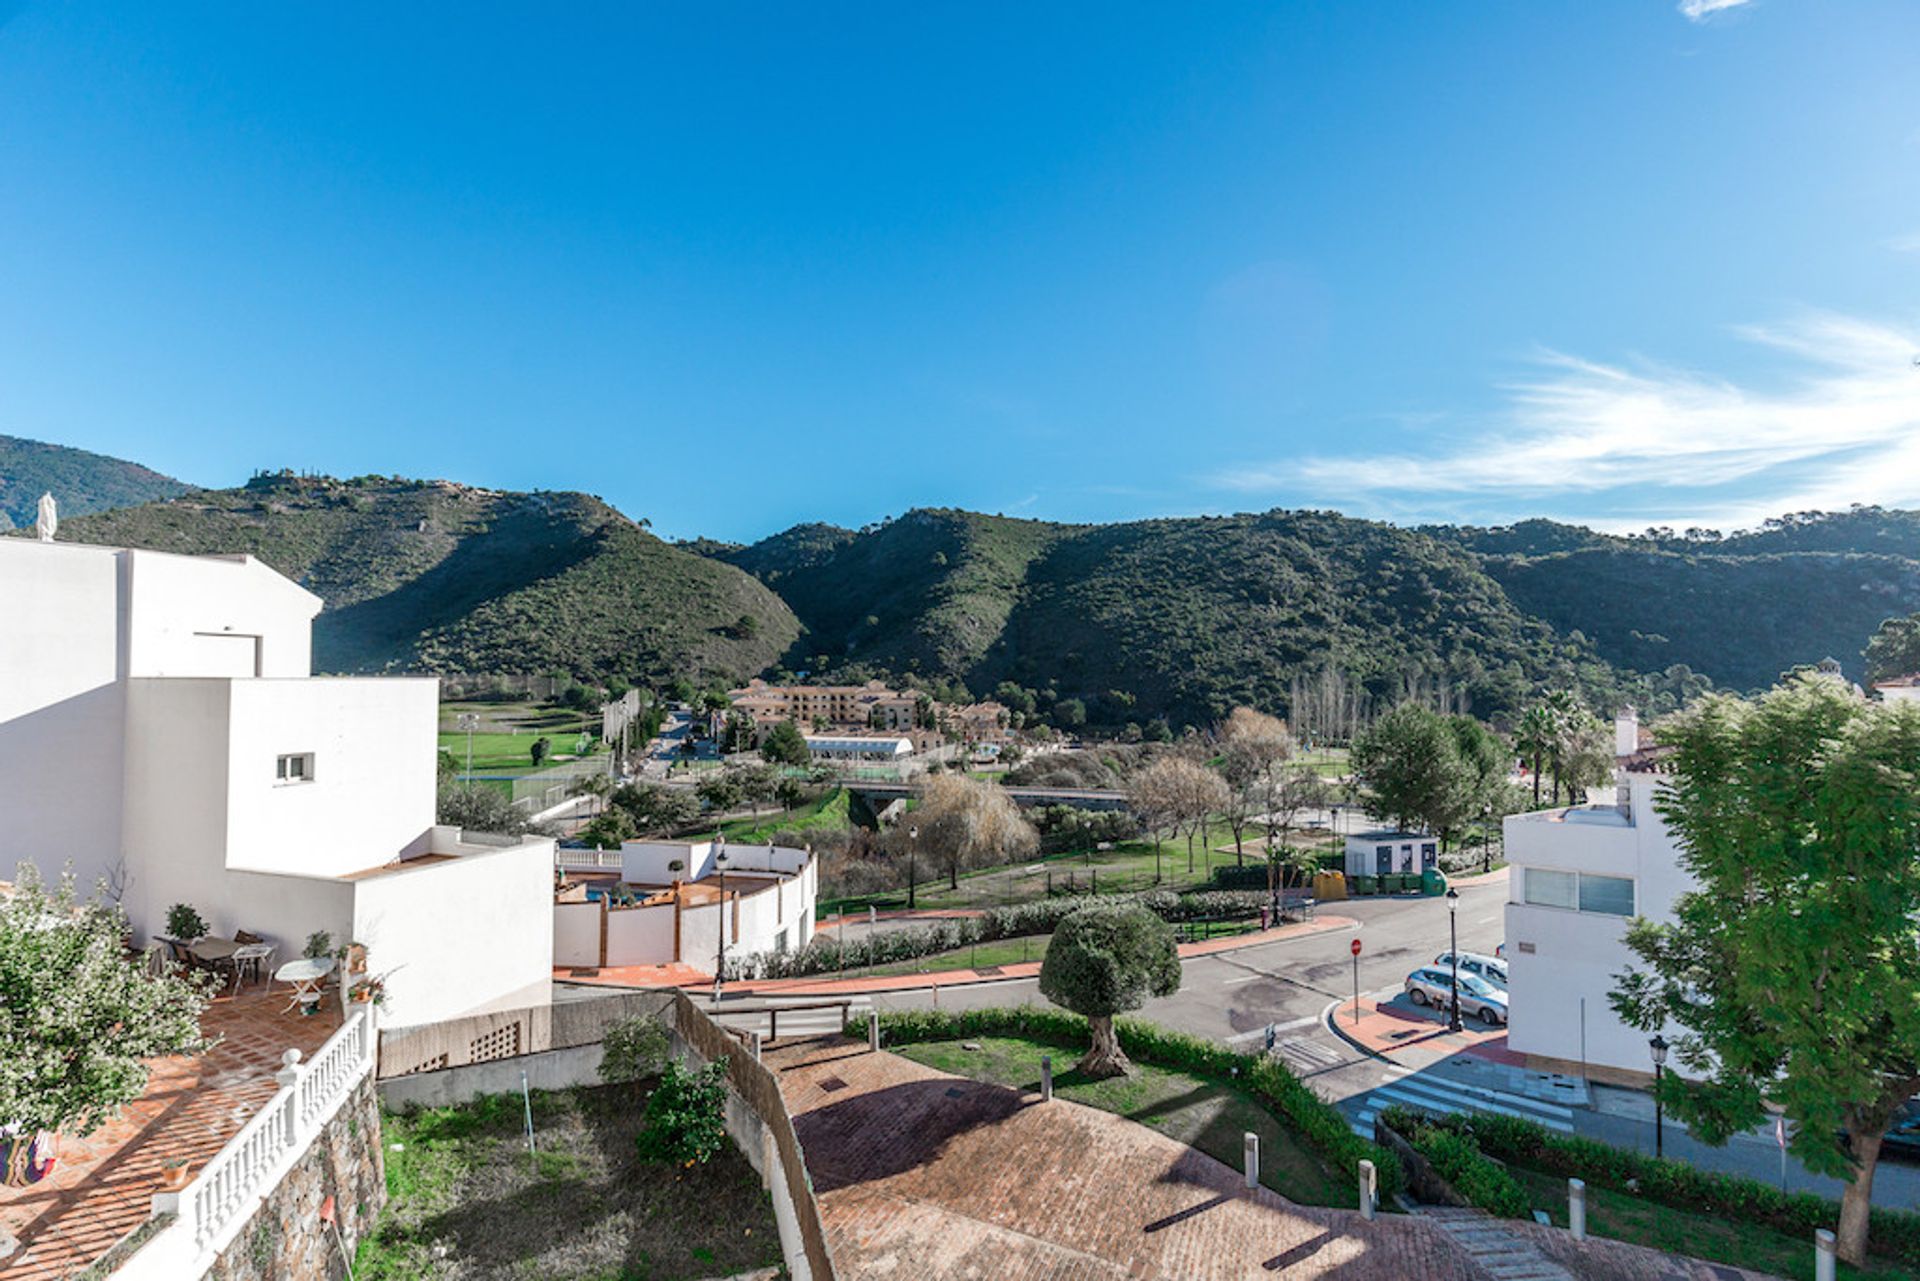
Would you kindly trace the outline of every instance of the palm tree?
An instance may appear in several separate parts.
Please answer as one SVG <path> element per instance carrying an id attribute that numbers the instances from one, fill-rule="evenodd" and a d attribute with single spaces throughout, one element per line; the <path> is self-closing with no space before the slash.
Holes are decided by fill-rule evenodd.
<path id="1" fill-rule="evenodd" d="M 1515 729 L 1515 745 L 1529 763 L 1533 781 L 1533 803 L 1536 809 L 1540 807 L 1541 775 L 1543 758 L 1551 752 L 1559 734 L 1553 709 L 1544 703 L 1536 703 L 1524 712 Z"/>

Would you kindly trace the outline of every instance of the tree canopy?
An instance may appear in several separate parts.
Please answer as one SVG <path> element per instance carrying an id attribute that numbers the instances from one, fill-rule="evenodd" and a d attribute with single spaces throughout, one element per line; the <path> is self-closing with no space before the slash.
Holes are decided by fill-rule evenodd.
<path id="1" fill-rule="evenodd" d="M 1869 681 L 1882 681 L 1920 673 L 1920 612 L 1885 620 L 1869 639 L 1864 653 Z"/>
<path id="2" fill-rule="evenodd" d="M 121 944 L 127 921 L 116 906 L 80 902 L 70 877 L 48 890 L 31 865 L 22 864 L 12 895 L 0 899 L 0 1116 L 29 1133 L 39 1129 L 85 1136 L 142 1093 L 149 1077 L 145 1059 L 162 1055 L 200 1053 L 206 1046 L 197 1021 L 209 995 L 207 979 L 174 971 L 155 977 L 125 955 Z"/>
<path id="3" fill-rule="evenodd" d="M 811 753 L 799 728 L 790 720 L 783 720 L 776 723 L 768 732 L 759 749 L 763 759 L 769 763 L 796 766 L 805 766 L 810 762 Z"/>
<path id="4" fill-rule="evenodd" d="M 1141 905 L 1132 902 L 1090 905 L 1064 917 L 1051 938 L 1039 978 L 1039 988 L 1047 999 L 1088 1019 L 1093 1043 L 1077 1069 L 1089 1076 L 1116 1075 L 1131 1069 L 1113 1031 L 1113 1016 L 1140 1008 L 1150 996 L 1170 996 L 1180 988 L 1182 973 L 1172 926 Z"/>
<path id="5" fill-rule="evenodd" d="M 1355 739 L 1349 760 L 1356 777 L 1372 794 L 1372 808 L 1396 824 L 1452 836 L 1503 798 L 1508 757 L 1504 742 L 1471 716 L 1445 716 L 1413 703 L 1405 703 L 1385 715 Z"/>
<path id="6" fill-rule="evenodd" d="M 918 832 L 916 850 L 948 875 L 950 886 L 957 887 L 958 874 L 963 870 L 1012 862 L 1030 857 L 1038 848 L 1038 834 L 1003 788 L 963 774 L 946 773 L 930 776 L 919 805 L 905 825 Z"/>
<path id="7" fill-rule="evenodd" d="M 1661 727 L 1660 739 L 1672 747 L 1667 785 L 1656 801 L 1699 888 L 1678 898 L 1670 925 L 1637 920 L 1626 938 L 1641 965 L 1621 976 L 1612 1003 L 1628 1024 L 1667 1035 L 1689 1080 L 1669 1076 L 1663 1097 L 1699 1138 L 1716 1144 L 1765 1121 L 1769 1105 L 1782 1109 L 1793 1128 L 1791 1148 L 1810 1170 L 1847 1179 L 1839 1227 L 1840 1255 L 1856 1263 L 1864 1256 L 1875 1166 L 1888 1120 L 1920 1083 L 1920 705 L 1869 703 L 1830 679 L 1797 677 L 1754 702 L 1712 696 Z"/>

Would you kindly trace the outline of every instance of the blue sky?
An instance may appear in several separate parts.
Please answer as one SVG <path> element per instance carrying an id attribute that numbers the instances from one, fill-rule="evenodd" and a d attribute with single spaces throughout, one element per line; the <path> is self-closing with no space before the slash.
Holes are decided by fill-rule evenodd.
<path id="1" fill-rule="evenodd" d="M 1430 4 L 445 6 L 101 6 L 0 2 L 0 431 L 128 456 L 200 484 L 235 484 L 259 467 L 440 476 L 497 487 L 586 489 L 673 536 L 759 537 L 804 519 L 856 524 L 934 504 L 1078 521 L 1314 505 L 1395 519 L 1503 522 L 1539 513 L 1615 527 L 1750 524 L 1778 510 L 1920 502 L 1920 13 L 1911 0 L 1595 0 Z"/>

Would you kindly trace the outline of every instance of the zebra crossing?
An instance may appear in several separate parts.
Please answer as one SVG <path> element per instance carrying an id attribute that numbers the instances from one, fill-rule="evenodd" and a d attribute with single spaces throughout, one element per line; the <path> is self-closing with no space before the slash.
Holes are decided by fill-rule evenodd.
<path id="1" fill-rule="evenodd" d="M 1348 1061 L 1343 1055 L 1324 1042 L 1304 1037 L 1280 1039 L 1272 1050 L 1298 1072 L 1311 1073 L 1322 1071 Z"/>
<path id="2" fill-rule="evenodd" d="M 1402 1076 L 1359 1096 L 1358 1109 L 1349 1123 L 1356 1134 L 1371 1139 L 1376 1115 L 1394 1104 L 1436 1113 L 1455 1114 L 1475 1112 L 1494 1113 L 1528 1120 L 1563 1133 L 1574 1133 L 1573 1109 L 1561 1105 L 1428 1074 Z"/>
<path id="3" fill-rule="evenodd" d="M 742 1032 L 753 1032 L 771 1040 L 776 1035 L 781 1040 L 831 1035 L 842 1031 L 842 1016 L 839 1003 L 811 1008 L 783 1008 L 754 1002 L 742 1001 L 756 1008 L 736 1011 L 727 1009 L 724 1001 L 718 1008 L 708 1007 L 709 1014 L 725 1027 Z M 847 997 L 847 1017 L 863 1024 L 872 1006 L 871 998 L 863 995 Z M 813 1002 L 795 1002 L 796 1007 L 813 1006 Z"/>

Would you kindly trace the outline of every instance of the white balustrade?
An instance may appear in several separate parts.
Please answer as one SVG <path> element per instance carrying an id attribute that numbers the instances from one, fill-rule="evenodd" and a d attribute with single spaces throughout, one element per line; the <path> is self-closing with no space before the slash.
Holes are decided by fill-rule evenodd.
<path id="1" fill-rule="evenodd" d="M 372 1008 L 360 1006 L 310 1060 L 302 1065 L 299 1050 L 285 1052 L 277 1093 L 202 1169 L 178 1197 L 179 1221 L 191 1231 L 195 1252 L 210 1252 L 227 1232 L 267 1194 L 374 1066 L 376 1041 Z"/>

